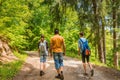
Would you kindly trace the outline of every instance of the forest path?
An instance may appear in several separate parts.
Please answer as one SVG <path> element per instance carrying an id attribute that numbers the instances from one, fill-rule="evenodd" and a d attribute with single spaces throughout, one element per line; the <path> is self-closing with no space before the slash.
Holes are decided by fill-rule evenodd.
<path id="1" fill-rule="evenodd" d="M 87 67 L 87 72 L 89 75 L 87 76 L 85 76 L 83 75 L 84 71 L 83 69 L 82 62 L 76 59 L 75 59 L 68 57 L 64 57 L 64 75 L 65 79 L 63 80 L 120 80 L 120 71 L 119 71 L 112 69 L 107 68 L 98 66 L 94 66 L 94 76 L 92 77 L 89 76 L 90 75 L 90 70 L 88 66 Z M 40 77 L 39 74 L 40 71 L 39 66 L 40 62 L 39 60 L 38 53 L 36 52 L 31 52 L 33 51 L 29 52 L 28 51 L 28 55 L 29 55 L 27 59 L 26 58 L 26 62 L 23 65 L 23 66 L 16 76 L 12 79 L 15 80 L 58 80 L 56 79 L 55 79 L 55 75 L 57 74 L 54 66 L 54 62 L 53 59 L 48 58 L 47 61 L 47 68 L 45 72 L 46 74 L 44 76 Z"/>

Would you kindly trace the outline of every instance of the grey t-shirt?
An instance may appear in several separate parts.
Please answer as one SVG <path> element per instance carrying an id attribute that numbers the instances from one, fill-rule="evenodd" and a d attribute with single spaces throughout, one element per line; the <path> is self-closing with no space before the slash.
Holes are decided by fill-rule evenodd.
<path id="1" fill-rule="evenodd" d="M 47 56 L 48 55 L 48 51 L 46 45 L 47 47 L 46 43 L 47 43 L 45 39 L 43 42 L 39 42 L 40 55 L 40 56 L 45 55 Z"/>

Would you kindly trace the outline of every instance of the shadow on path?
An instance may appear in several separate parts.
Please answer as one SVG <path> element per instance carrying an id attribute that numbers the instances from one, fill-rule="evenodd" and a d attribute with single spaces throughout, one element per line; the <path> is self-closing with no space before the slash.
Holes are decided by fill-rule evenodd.
<path id="1" fill-rule="evenodd" d="M 104 67 L 94 66 L 95 74 L 93 77 L 85 76 L 83 76 L 83 71 L 84 73 L 83 69 L 82 62 L 72 58 L 66 57 L 64 57 L 64 73 L 65 79 L 63 80 L 120 80 L 120 71 L 119 71 L 112 69 L 106 68 Z M 47 68 L 45 72 L 46 74 L 44 76 L 40 77 L 39 74 L 40 71 L 39 66 L 40 65 L 39 58 L 36 52 L 27 52 L 29 56 L 26 61 L 23 65 L 22 69 L 20 71 L 13 79 L 14 80 L 57 80 L 54 78 L 56 74 L 56 71 L 54 67 L 54 63 L 52 59 L 48 58 L 47 63 Z M 87 73 L 91 74 L 90 73 L 90 70 L 87 65 Z"/>

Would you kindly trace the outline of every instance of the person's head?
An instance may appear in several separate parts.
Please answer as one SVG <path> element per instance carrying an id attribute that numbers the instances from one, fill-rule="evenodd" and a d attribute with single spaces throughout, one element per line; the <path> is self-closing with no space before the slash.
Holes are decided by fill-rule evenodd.
<path id="1" fill-rule="evenodd" d="M 85 35 L 83 34 L 85 33 L 81 32 L 79 33 L 80 37 L 83 37 Z"/>
<path id="2" fill-rule="evenodd" d="M 41 37 L 41 41 L 44 41 L 44 35 L 42 33 Z"/>
<path id="3" fill-rule="evenodd" d="M 55 29 L 54 32 L 54 34 L 59 34 L 59 30 L 57 29 Z"/>

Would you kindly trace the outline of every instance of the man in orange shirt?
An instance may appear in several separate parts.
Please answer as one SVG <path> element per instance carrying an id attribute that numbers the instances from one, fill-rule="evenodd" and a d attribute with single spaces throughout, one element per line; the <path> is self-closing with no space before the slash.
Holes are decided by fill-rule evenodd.
<path id="1" fill-rule="evenodd" d="M 59 35 L 59 30 L 57 29 L 55 29 L 54 32 L 55 35 L 51 38 L 50 45 L 50 49 L 51 57 L 53 52 L 53 56 L 56 70 L 58 74 L 58 75 L 54 77 L 57 78 L 58 78 L 62 80 L 64 79 L 63 72 L 63 55 L 65 55 L 65 47 L 64 38 L 63 37 Z"/>

